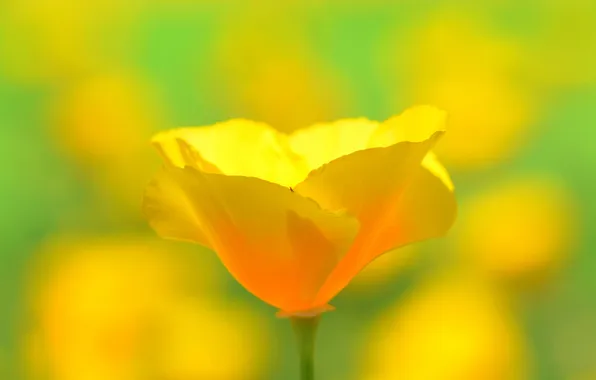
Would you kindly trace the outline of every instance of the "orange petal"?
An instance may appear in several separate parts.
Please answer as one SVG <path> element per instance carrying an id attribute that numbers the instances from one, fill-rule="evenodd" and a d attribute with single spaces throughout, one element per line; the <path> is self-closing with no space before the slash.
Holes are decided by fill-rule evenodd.
<path id="1" fill-rule="evenodd" d="M 351 279 L 355 275 L 371 261 L 380 255 L 398 247 L 412 243 L 444 235 L 450 228 L 454 222 L 457 211 L 455 195 L 443 181 L 426 168 L 420 168 L 412 177 L 410 183 L 404 188 L 395 205 L 388 204 L 388 213 L 380 217 L 381 222 L 371 226 L 368 231 L 359 235 L 353 248 L 330 276 L 321 290 L 316 302 L 321 303 L 331 298 L 347 285 Z"/>
<path id="2" fill-rule="evenodd" d="M 375 148 L 356 152 L 338 159 L 311 173 L 305 181 L 295 187 L 298 193 L 316 200 L 322 207 L 332 210 L 345 210 L 359 219 L 361 228 L 352 248 L 325 283 L 316 300 L 316 304 L 324 304 L 345 286 L 366 264 L 384 252 L 409 243 L 441 235 L 451 226 L 455 213 L 455 203 L 450 182 L 445 171 L 433 158 L 424 158 L 442 134 L 443 124 L 436 122 L 436 117 L 412 118 L 410 113 L 405 120 L 417 120 L 416 123 L 405 123 L 392 118 L 390 127 L 397 126 L 395 130 L 417 142 L 402 142 L 383 148 Z M 404 134 L 402 128 L 417 128 L 423 132 Z M 390 128 L 383 124 L 385 131 Z M 421 138 L 426 132 L 426 139 Z"/>
<path id="3" fill-rule="evenodd" d="M 311 309 L 316 292 L 350 247 L 357 233 L 358 223 L 356 219 L 341 214 L 324 211 L 313 201 L 305 198 L 287 188 L 255 178 L 204 173 L 190 167 L 184 169 L 169 167 L 163 170 L 149 187 L 145 199 L 145 212 L 153 228 L 163 237 L 196 241 L 214 249 L 231 274 L 248 290 L 266 302 L 287 312 L 294 312 Z"/>

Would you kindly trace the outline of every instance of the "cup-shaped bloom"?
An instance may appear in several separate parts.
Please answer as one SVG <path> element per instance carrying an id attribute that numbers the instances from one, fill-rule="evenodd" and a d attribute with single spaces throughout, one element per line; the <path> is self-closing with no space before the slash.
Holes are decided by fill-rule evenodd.
<path id="1" fill-rule="evenodd" d="M 329 300 L 345 287 L 356 274 L 379 255 L 398 247 L 444 234 L 453 223 L 456 207 L 452 184 L 446 171 L 429 151 L 444 132 L 445 112 L 428 106 L 419 106 L 381 123 L 363 119 L 341 120 L 333 123 L 316 125 L 285 135 L 264 124 L 243 120 L 232 120 L 207 127 L 178 129 L 159 134 L 152 140 L 167 164 L 148 186 L 144 201 L 144 212 L 152 226 L 162 237 L 195 242 L 213 249 L 230 272 L 246 289 L 264 301 L 289 314 L 324 310 Z"/>

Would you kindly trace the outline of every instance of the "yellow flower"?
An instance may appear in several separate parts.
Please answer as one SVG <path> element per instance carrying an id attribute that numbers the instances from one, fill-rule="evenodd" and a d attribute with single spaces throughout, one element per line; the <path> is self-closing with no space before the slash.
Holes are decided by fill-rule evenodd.
<path id="1" fill-rule="evenodd" d="M 526 141 L 530 135 L 537 116 L 540 96 L 515 79 L 523 68 L 523 56 L 521 48 L 512 40 L 496 35 L 482 23 L 460 13 L 439 12 L 428 20 L 421 28 L 413 31 L 409 42 L 400 39 L 391 43 L 405 53 L 396 60 L 387 59 L 383 62 L 393 62 L 390 70 L 401 71 L 400 80 L 405 90 L 400 96 L 410 102 L 435 104 L 448 112 L 450 116 L 450 133 L 436 150 L 445 162 L 459 169 L 480 169 L 505 160 L 514 154 Z"/>
<path id="2" fill-rule="evenodd" d="M 264 378 L 269 364 L 269 331 L 262 318 L 244 304 L 223 304 L 214 300 L 208 303 L 198 299 L 189 299 L 184 302 L 180 302 L 168 308 L 164 314 L 163 326 L 164 332 L 157 338 L 157 346 L 161 347 L 159 354 L 155 359 L 156 366 L 163 378 L 176 379 L 206 379 L 231 380 L 249 378 Z M 232 358 L 233 364 L 229 363 Z"/>
<path id="3" fill-rule="evenodd" d="M 87 167 L 108 166 L 113 170 L 114 165 L 123 164 L 130 157 L 131 149 L 136 155 L 145 145 L 141 140 L 156 130 L 156 120 L 162 119 L 154 97 L 155 90 L 142 80 L 131 75 L 110 74 L 93 76 L 77 82 L 58 94 L 51 111 L 52 123 L 52 131 L 64 152 Z"/>
<path id="4" fill-rule="evenodd" d="M 268 330 L 258 315 L 241 303 L 227 304 L 209 297 L 222 288 L 215 263 L 202 256 L 172 250 L 159 241 L 134 236 L 77 238 L 59 237 L 47 242 L 29 274 L 31 280 L 28 290 L 31 322 L 24 337 L 25 349 L 32 378 L 48 378 L 64 380 L 97 379 L 133 380 L 150 378 L 187 379 L 215 379 L 262 378 L 266 367 Z M 231 353 L 237 359 L 229 361 Z"/>
<path id="5" fill-rule="evenodd" d="M 458 251 L 484 271 L 497 278 L 506 280 L 517 286 L 534 286 L 542 284 L 557 273 L 572 251 L 576 242 L 577 219 L 572 199 L 564 188 L 551 179 L 537 178 L 523 178 L 502 183 L 486 192 L 476 196 L 466 206 L 454 237 L 457 241 Z"/>
<path id="6" fill-rule="evenodd" d="M 0 62 L 0 67 L 11 80 L 28 83 L 47 82 L 61 84 L 94 72 L 119 65 L 125 56 L 118 53 L 121 47 L 128 46 L 131 41 L 127 40 L 132 33 L 130 31 L 141 10 L 148 6 L 141 3 L 106 0 L 91 0 L 83 2 L 68 0 L 41 1 L 35 0 L 10 0 L 2 3 L 2 9 L 0 25 L 0 49 L 3 53 L 3 58 Z"/>
<path id="7" fill-rule="evenodd" d="M 154 95 L 155 90 L 141 79 L 133 76 L 117 74 L 110 74 L 91 77 L 69 86 L 59 94 L 51 109 L 50 131 L 59 149 L 69 158 L 76 162 L 101 194 L 106 196 L 117 204 L 113 211 L 118 216 L 134 214 L 138 218 L 138 194 L 151 176 L 151 168 L 154 163 L 153 157 L 147 154 L 146 141 L 159 127 L 163 123 L 164 117 Z"/>
<path id="8" fill-rule="evenodd" d="M 233 276 L 248 290 L 266 302 L 289 314 L 328 308 L 327 302 L 344 288 L 356 274 L 375 258 L 391 249 L 444 234 L 454 221 L 456 207 L 452 184 L 446 171 L 429 151 L 444 132 L 445 113 L 429 106 L 420 105 L 382 123 L 359 119 L 317 125 L 285 135 L 263 124 L 242 120 L 233 120 L 204 128 L 185 128 L 159 134 L 153 139 L 167 164 L 148 187 L 144 202 L 144 211 L 152 226 L 162 237 L 195 242 L 213 249 Z"/>
<path id="9" fill-rule="evenodd" d="M 260 8 L 251 7 L 226 21 L 224 31 L 215 50 L 212 71 L 219 73 L 215 84 L 226 97 L 220 100 L 227 108 L 246 117 L 266 122 L 285 132 L 289 132 L 321 120 L 332 120 L 346 108 L 350 102 L 350 92 L 346 81 L 338 74 L 338 70 L 333 70 L 317 57 L 308 44 L 305 31 L 294 23 L 296 15 L 288 10 L 282 10 L 277 7 L 270 9 L 265 6 Z M 247 18 L 246 12 L 251 13 Z"/>
<path id="10" fill-rule="evenodd" d="M 520 328 L 505 298 L 493 287 L 468 275 L 456 273 L 434 279 L 413 292 L 407 299 L 381 317 L 371 333 L 371 345 L 366 347 L 366 361 L 362 380 L 406 379 L 411 380 L 441 380 L 446 379 L 469 380 L 483 379 L 490 380 L 520 380 L 528 377 L 526 345 Z"/>

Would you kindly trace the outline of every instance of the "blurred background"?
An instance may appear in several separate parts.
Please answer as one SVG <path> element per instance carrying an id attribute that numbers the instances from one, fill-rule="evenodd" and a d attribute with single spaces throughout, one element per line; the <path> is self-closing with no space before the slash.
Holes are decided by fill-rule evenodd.
<path id="1" fill-rule="evenodd" d="M 433 104 L 450 112 L 449 132 L 435 151 L 453 174 L 460 205 L 459 219 L 448 237 L 389 253 L 370 265 L 332 303 L 338 310 L 323 316 L 317 347 L 318 378 L 329 380 L 596 379 L 596 199 L 596 153 L 596 3 L 590 0 L 462 1 L 384 1 L 380 0 L 259 2 L 180 0 L 119 1 L 115 0 L 2 0 L 0 10 L 0 380 L 160 380 L 297 379 L 297 355 L 288 321 L 274 318 L 275 310 L 248 294 L 228 274 L 212 252 L 187 244 L 158 240 L 139 214 L 143 188 L 161 163 L 148 142 L 153 132 L 178 126 L 204 125 L 239 116 L 264 121 L 287 132 L 314 122 L 362 116 L 381 121 L 414 104 Z"/>

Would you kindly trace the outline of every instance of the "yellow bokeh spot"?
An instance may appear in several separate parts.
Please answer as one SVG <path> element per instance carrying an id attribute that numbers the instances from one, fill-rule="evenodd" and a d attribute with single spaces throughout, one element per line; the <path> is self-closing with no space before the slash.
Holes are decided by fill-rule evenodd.
<path id="1" fill-rule="evenodd" d="M 148 148 L 151 135 L 160 128 L 164 118 L 152 87 L 135 77 L 119 74 L 111 74 L 95 77 L 79 82 L 67 88 L 60 94 L 50 110 L 51 122 L 51 136 L 64 154 L 78 165 L 97 188 L 112 202 L 117 201 L 117 214 L 127 211 L 138 215 L 139 196 L 150 177 L 150 172 L 157 162 Z"/>
<path id="2" fill-rule="evenodd" d="M 68 0 L 39 1 L 35 0 L 3 1 L 0 19 L 0 48 L 3 52 L 3 58 L 0 62 L 0 68 L 12 80 L 28 83 L 37 83 L 42 82 L 59 83 L 86 75 L 112 65 L 120 59 L 115 52 L 114 47 L 126 40 L 129 26 L 139 13 L 139 2 L 126 2 L 110 0 L 91 0 L 83 2 Z M 107 46 L 113 48 L 108 51 Z M 113 33 L 117 30 L 122 33 Z"/>
<path id="3" fill-rule="evenodd" d="M 536 178 L 513 180 L 499 185 L 473 198 L 464 206 L 456 236 L 460 253 L 493 275 L 512 281 L 527 284 L 541 283 L 557 272 L 561 265 L 570 254 L 574 246 L 577 223 L 572 199 L 560 185 L 552 180 Z"/>
<path id="4" fill-rule="evenodd" d="M 416 97 L 425 102 L 440 105 L 449 113 L 449 133 L 435 151 L 443 160 L 453 166 L 461 168 L 479 168 L 494 164 L 510 157 L 525 141 L 533 122 L 534 112 L 532 102 L 528 96 L 497 76 L 489 75 L 471 77 L 462 73 L 463 76 L 436 81 L 424 88 L 419 88 L 420 93 Z"/>
<path id="5" fill-rule="evenodd" d="M 235 18 L 228 20 L 229 26 L 219 42 L 215 55 L 214 70 L 220 73 L 217 85 L 224 88 L 225 100 L 235 115 L 267 123 L 283 132 L 290 132 L 317 122 L 332 120 L 344 114 L 349 101 L 346 89 L 347 84 L 337 73 L 320 61 L 306 43 L 305 31 L 295 26 L 294 15 L 282 12 L 275 6 L 275 12 L 268 14 L 260 14 L 260 10 L 247 10 L 255 13 L 248 19 L 244 13 L 241 20 Z"/>
<path id="6" fill-rule="evenodd" d="M 67 154 L 84 164 L 95 165 L 112 165 L 131 157 L 131 153 L 137 153 L 141 149 L 146 149 L 151 135 L 159 126 L 162 116 L 158 111 L 157 103 L 150 87 L 131 76 L 117 74 L 94 77 L 77 83 L 60 94 L 54 108 L 51 110 L 54 122 L 54 136 Z"/>
<path id="7" fill-rule="evenodd" d="M 158 343 L 161 348 L 160 357 L 156 358 L 164 378 L 183 379 L 210 379 L 233 380 L 245 378 L 256 378 L 255 374 L 263 373 L 269 352 L 265 349 L 270 337 L 266 328 L 256 314 L 241 305 L 222 305 L 217 302 L 206 303 L 192 300 L 185 303 L 180 303 L 167 310 L 164 326 L 164 333 Z"/>
<path id="8" fill-rule="evenodd" d="M 539 96 L 517 79 L 523 68 L 523 61 L 520 47 L 512 41 L 493 33 L 481 24 L 464 17 L 460 14 L 438 13 L 413 33 L 405 54 L 407 59 L 402 68 L 407 82 L 405 98 L 409 104 L 432 104 L 446 111 L 449 116 L 449 133 L 435 151 L 450 166 L 460 169 L 482 168 L 503 161 L 512 155 L 528 136 L 536 119 Z"/>
<path id="9" fill-rule="evenodd" d="M 261 339 L 253 341 L 255 354 L 236 362 L 228 360 L 226 351 L 209 346 L 199 337 L 191 342 L 180 341 L 181 329 L 187 329 L 188 336 L 197 336 L 197 330 L 202 330 L 205 336 L 221 336 L 233 350 L 246 346 L 246 340 L 262 331 L 258 318 L 242 307 L 206 301 L 219 293 L 220 287 L 213 261 L 203 260 L 199 254 L 187 255 L 155 240 L 128 236 L 83 239 L 61 238 L 48 242 L 42 249 L 42 254 L 31 272 L 29 304 L 32 324 L 23 338 L 31 369 L 36 375 L 64 380 L 99 379 L 129 380 L 158 377 L 171 378 L 187 370 L 187 363 L 182 360 L 189 355 L 196 355 L 192 376 L 207 374 L 206 378 L 234 379 L 238 377 L 210 377 L 214 365 L 200 357 L 209 357 L 212 361 L 225 362 L 229 373 L 240 371 L 251 374 L 261 370 L 260 356 L 267 344 Z M 174 362 L 160 361 L 155 358 L 168 358 L 167 350 L 176 350 L 182 361 Z M 194 306 L 197 302 L 214 303 L 213 310 L 203 310 L 210 308 Z M 189 321 L 196 318 L 197 325 L 191 328 Z M 201 255 L 211 254 L 205 251 Z"/>
<path id="10" fill-rule="evenodd" d="M 485 379 L 490 380 L 515 380 L 526 379 L 525 356 L 525 346 L 516 322 L 503 299 L 495 290 L 476 280 L 465 275 L 458 274 L 457 276 L 439 277 L 416 290 L 401 304 L 391 310 L 378 321 L 371 336 L 372 343 L 367 348 L 368 362 L 362 379 L 371 380 L 399 379 L 418 380 L 442 380 L 446 379 L 469 380 Z"/>
<path id="11" fill-rule="evenodd" d="M 312 62 L 300 56 L 292 56 L 282 58 L 272 59 L 257 65 L 254 76 L 248 80 L 246 86 L 240 94 L 249 112 L 257 118 L 269 122 L 278 129 L 287 132 L 303 127 L 320 120 L 329 120 L 340 113 L 341 104 L 346 96 L 344 92 L 339 92 L 341 87 L 335 75 L 319 66 L 316 62 Z"/>

